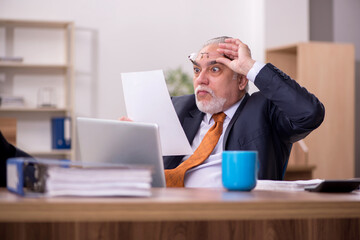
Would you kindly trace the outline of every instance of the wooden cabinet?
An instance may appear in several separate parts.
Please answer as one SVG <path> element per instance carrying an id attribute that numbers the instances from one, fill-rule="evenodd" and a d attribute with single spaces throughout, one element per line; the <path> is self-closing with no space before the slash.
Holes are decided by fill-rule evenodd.
<path id="1" fill-rule="evenodd" d="M 325 107 L 325 119 L 321 126 L 310 134 L 304 141 L 308 147 L 308 163 L 315 166 L 313 178 L 336 179 L 353 178 L 355 173 L 355 129 L 354 125 L 355 113 L 355 63 L 354 46 L 351 44 L 339 44 L 323 42 L 308 42 L 276 48 L 271 48 L 266 51 L 266 61 L 270 62 L 285 72 L 298 82 L 309 91 L 318 97 Z M 293 164 L 289 161 L 289 165 Z"/>
<path id="2" fill-rule="evenodd" d="M 0 118 L 15 118 L 17 122 L 17 146 L 35 156 L 58 158 L 72 158 L 75 156 L 74 139 L 74 67 L 73 52 L 74 26 L 73 22 L 34 21 L 12 20 L 0 19 L 0 57 L 19 57 L 24 59 L 21 61 L 0 61 L 0 95 L 14 95 L 23 97 L 24 101 L 24 106 L 11 107 L 0 106 Z M 70 117 L 72 120 L 72 138 L 71 149 L 61 150 L 53 150 L 51 144 L 51 119 L 55 117 Z M 40 106 L 39 101 L 50 96 L 43 96 L 49 93 L 51 89 L 51 97 L 54 104 L 48 108 L 44 104 Z"/>

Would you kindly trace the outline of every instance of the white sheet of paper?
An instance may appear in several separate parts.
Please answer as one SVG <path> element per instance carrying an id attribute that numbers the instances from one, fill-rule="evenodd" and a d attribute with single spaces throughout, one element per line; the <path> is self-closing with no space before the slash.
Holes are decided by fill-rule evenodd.
<path id="1" fill-rule="evenodd" d="M 162 70 L 155 70 L 155 71 L 124 73 L 121 74 L 124 95 L 126 110 L 129 118 L 135 121 L 141 122 L 156 123 L 159 127 L 160 137 L 162 148 L 162 152 L 164 156 L 173 155 L 189 155 L 193 153 L 192 149 L 187 139 L 183 129 L 180 123 L 174 108 L 167 88 Z"/>

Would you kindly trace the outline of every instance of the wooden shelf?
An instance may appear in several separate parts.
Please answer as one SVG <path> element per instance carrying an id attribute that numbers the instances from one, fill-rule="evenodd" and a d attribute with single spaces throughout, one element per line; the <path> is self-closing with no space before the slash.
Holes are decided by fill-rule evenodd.
<path id="1" fill-rule="evenodd" d="M 71 150 L 59 150 L 35 151 L 45 147 L 41 144 L 46 140 L 47 142 L 51 141 L 51 130 L 48 126 L 53 117 L 71 117 L 71 138 L 75 140 L 74 89 L 74 23 L 71 21 L 48 21 L 16 19 L 0 19 L 0 28 L 3 32 L 4 38 L 3 55 L 10 57 L 21 57 L 26 61 L 0 61 L 0 71 L 6 83 L 3 93 L 10 96 L 15 95 L 19 95 L 23 97 L 25 102 L 35 104 L 21 107 L 0 107 L 0 117 L 5 118 L 15 118 L 17 122 L 17 128 L 18 134 L 22 139 L 22 146 L 26 146 L 25 151 L 35 156 L 42 156 L 52 158 L 66 157 L 70 159 L 74 158 L 76 146 L 76 141 L 72 141 Z M 63 106 L 56 108 L 38 108 L 36 104 L 39 90 L 46 87 L 50 87 L 57 90 L 56 95 L 58 106 Z"/>
<path id="2" fill-rule="evenodd" d="M 22 107 L 18 108 L 14 107 L 10 108 L 1 108 L 0 106 L 0 112 L 61 112 L 61 113 L 69 111 L 69 109 L 65 108 L 30 108 Z"/>
<path id="3" fill-rule="evenodd" d="M 4 19 L 0 19 L 0 27 L 29 27 L 34 28 L 32 27 L 59 28 L 64 28 L 70 25 L 74 23 L 70 21 L 47 21 L 27 20 L 20 20 Z"/>
<path id="4" fill-rule="evenodd" d="M 296 54 L 297 52 L 298 45 L 301 44 L 301 43 L 297 44 L 293 44 L 280 47 L 276 47 L 270 48 L 265 51 L 268 53 L 274 52 L 276 53 L 280 52 L 287 53 L 291 53 Z"/>
<path id="5" fill-rule="evenodd" d="M 311 171 L 315 169 L 317 167 L 314 165 L 290 165 L 288 166 L 286 171 L 290 172 L 307 171 Z"/>
<path id="6" fill-rule="evenodd" d="M 50 69 L 64 69 L 68 67 L 70 67 L 66 64 L 34 64 L 26 63 L 8 62 L 0 62 L 0 68 L 15 68 L 13 69 L 20 68 L 18 69 L 27 68 L 33 68 Z"/>
<path id="7" fill-rule="evenodd" d="M 321 126 L 304 139 L 304 141 L 308 147 L 308 163 L 310 166 L 315 165 L 316 169 L 297 169 L 298 172 L 308 172 L 313 171 L 313 177 L 323 179 L 345 179 L 354 177 L 355 155 L 355 144 L 354 140 L 355 126 L 354 118 L 355 100 L 355 71 L 354 67 L 355 57 L 355 52 L 353 44 L 344 44 L 325 42 L 307 42 L 275 48 L 271 48 L 266 51 L 266 61 L 271 63 L 289 75 L 310 92 L 316 95 L 320 101 L 324 104 L 325 110 L 325 118 Z M 288 169 L 290 173 L 295 171 L 289 161 Z"/>
<path id="8" fill-rule="evenodd" d="M 284 180 L 290 181 L 301 180 L 308 180 L 313 179 L 313 172 L 316 168 L 316 166 L 314 165 L 290 165 L 289 167 L 288 165 L 284 178 Z"/>
<path id="9" fill-rule="evenodd" d="M 67 156 L 71 155 L 71 150 L 69 149 L 65 149 L 67 150 L 57 150 L 41 151 L 30 151 L 29 154 L 33 156 L 51 156 L 55 157 L 58 156 Z"/>

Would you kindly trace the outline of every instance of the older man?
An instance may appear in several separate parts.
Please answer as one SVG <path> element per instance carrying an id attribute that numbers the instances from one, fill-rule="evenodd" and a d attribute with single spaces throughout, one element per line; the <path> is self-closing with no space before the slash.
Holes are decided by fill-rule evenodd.
<path id="1" fill-rule="evenodd" d="M 223 150 L 258 150 L 259 164 L 258 178 L 279 180 L 283 179 L 291 149 L 293 143 L 305 137 L 322 123 L 324 116 L 324 107 L 318 99 L 277 68 L 270 64 L 263 64 L 253 60 L 248 46 L 239 40 L 226 37 L 219 37 L 208 41 L 198 53 L 190 57 L 193 64 L 194 75 L 193 80 L 195 94 L 172 98 L 174 106 L 187 137 L 195 153 L 191 156 L 176 156 L 164 157 L 165 174 L 168 187 L 221 187 L 221 154 Z M 247 92 L 248 80 L 253 81 L 260 91 L 250 96 Z"/>

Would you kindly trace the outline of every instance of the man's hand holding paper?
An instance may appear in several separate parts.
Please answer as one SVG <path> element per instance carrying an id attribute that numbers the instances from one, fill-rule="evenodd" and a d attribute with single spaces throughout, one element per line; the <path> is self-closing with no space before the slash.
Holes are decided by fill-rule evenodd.
<path id="1" fill-rule="evenodd" d="M 127 113 L 127 117 L 123 117 L 119 120 L 154 123 L 158 124 L 159 128 L 163 155 L 188 155 L 193 153 L 192 149 L 181 126 L 177 115 L 171 101 L 166 85 L 163 73 L 160 69 L 155 71 L 144 72 L 124 73 L 122 75 L 122 80 L 125 103 Z"/>

